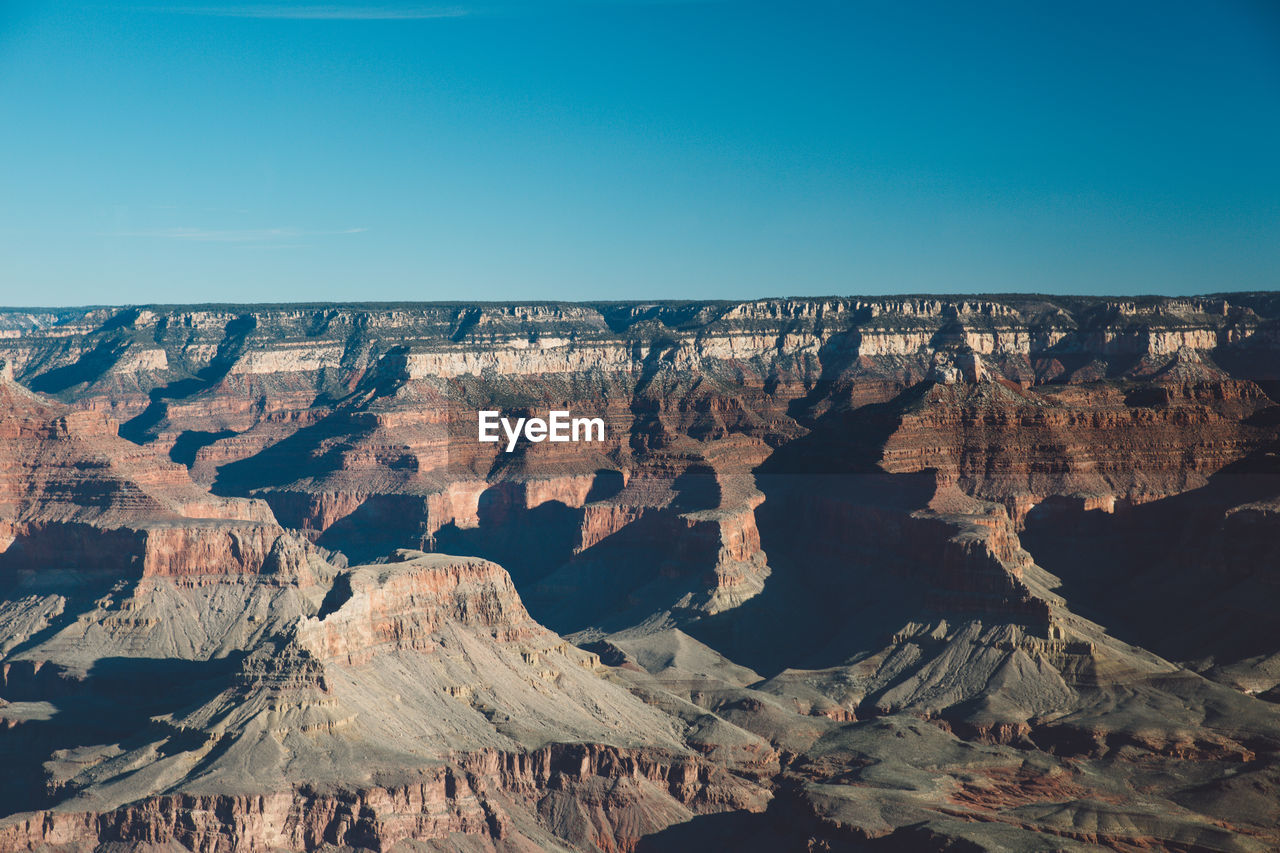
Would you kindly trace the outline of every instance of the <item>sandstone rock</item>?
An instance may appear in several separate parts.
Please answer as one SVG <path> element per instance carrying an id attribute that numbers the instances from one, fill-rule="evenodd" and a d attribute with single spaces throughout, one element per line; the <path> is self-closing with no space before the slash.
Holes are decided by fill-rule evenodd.
<path id="1" fill-rule="evenodd" d="M 191 849 L 707 849 L 1275 849 L 1280 731 L 1274 634 L 1280 302 L 1268 293 L 1183 299 L 1044 296 L 770 299 L 745 302 L 0 310 L 0 786 L 0 850 L 153 845 Z M 605 442 L 520 444 L 513 454 L 475 440 L 478 409 L 537 415 L 559 408 L 605 420 Z"/>

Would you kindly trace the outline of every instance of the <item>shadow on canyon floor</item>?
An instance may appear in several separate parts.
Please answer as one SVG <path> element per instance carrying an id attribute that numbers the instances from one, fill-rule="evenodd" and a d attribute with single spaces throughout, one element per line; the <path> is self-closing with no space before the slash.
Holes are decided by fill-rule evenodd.
<path id="1" fill-rule="evenodd" d="M 684 823 L 679 823 L 640 839 L 635 848 L 636 853 L 700 853 L 711 850 L 731 850 L 746 853 L 804 853 L 814 850 L 839 850 L 853 853 L 872 849 L 841 838 L 835 846 L 829 846 L 831 839 L 822 838 L 814 821 L 809 820 L 807 826 L 798 821 L 774 814 L 775 808 L 763 813 L 753 813 L 738 811 L 698 816 Z"/>
<path id="2" fill-rule="evenodd" d="M 108 657 L 97 660 L 82 678 L 59 667 L 20 661 L 8 665 L 0 698 L 12 703 L 40 703 L 49 716 L 42 718 L 38 715 L 18 726 L 0 731 L 0 764 L 6 771 L 0 775 L 0 816 L 46 807 L 75 792 L 67 789 L 53 789 L 45 764 L 55 756 L 83 747 L 118 745 L 125 750 L 166 738 L 161 724 L 151 718 L 171 713 L 206 702 L 229 685 L 244 655 L 239 653 L 221 659 L 205 661 L 178 659 Z M 191 747 L 178 742 L 184 736 L 174 729 L 168 732 L 167 747 L 175 750 Z"/>
<path id="3" fill-rule="evenodd" d="M 761 593 L 736 608 L 702 619 L 684 630 L 739 663 L 768 675 L 787 667 L 820 668 L 838 665 L 861 653 L 883 647 L 892 633 L 922 611 L 922 589 L 913 579 L 903 542 L 911 535 L 910 513 L 926 507 L 936 488 L 935 473 L 887 475 L 878 466 L 883 440 L 897 426 L 902 408 L 921 398 L 929 386 L 922 382 L 887 403 L 835 409 L 816 419 L 810 434 L 781 446 L 757 468 L 756 483 L 766 498 L 755 512 L 762 546 L 772 571 Z"/>
<path id="4" fill-rule="evenodd" d="M 451 523 L 434 534 L 435 551 L 488 558 L 506 567 L 534 619 L 563 634 L 594 626 L 626 627 L 670 606 L 673 601 L 703 583 L 714 568 L 719 542 L 680 516 L 715 506 L 719 500 L 719 487 L 712 472 L 697 470 L 684 473 L 660 487 L 675 493 L 667 505 L 637 507 L 609 502 L 624 489 L 621 473 L 613 471 L 598 471 L 583 507 L 574 508 L 554 499 L 526 508 L 523 483 L 498 483 L 480 495 L 478 527 L 465 529 Z M 590 510 L 608 518 L 613 511 L 632 515 L 624 526 L 592 541 L 586 516 Z"/>
<path id="5" fill-rule="evenodd" d="M 520 591 L 537 582 L 573 558 L 578 543 L 583 516 L 582 508 L 572 508 L 555 499 L 528 509 L 522 507 L 523 493 L 516 483 L 499 483 L 482 492 L 478 502 L 478 527 L 466 528 L 450 523 L 436 532 L 434 550 L 443 553 L 483 557 L 505 567 Z"/>
<path id="6" fill-rule="evenodd" d="M 735 608 L 700 619 L 683 630 L 733 660 L 768 676 L 788 667 L 814 669 L 840 665 L 860 653 L 884 647 L 891 634 L 920 612 L 922 596 L 901 553 L 901 540 L 908 534 L 901 521 L 913 510 L 925 504 L 933 489 L 933 476 L 870 474 L 767 474 L 756 479 L 766 498 L 755 513 L 762 544 L 772 570 L 762 592 Z"/>
<path id="7" fill-rule="evenodd" d="M 1219 472 L 1202 488 L 1139 506 L 1118 505 L 1114 513 L 1081 509 L 1079 502 L 1049 499 L 1030 512 L 1020 539 L 1037 563 L 1063 580 L 1059 592 L 1073 610 L 1104 625 L 1116 637 L 1151 650 L 1171 660 L 1189 661 L 1213 657 L 1220 663 L 1274 651 L 1277 632 L 1273 616 L 1280 607 L 1280 505 L 1280 463 L 1272 451 L 1261 451 Z"/>
<path id="8" fill-rule="evenodd" d="M 227 376 L 232 367 L 244 351 L 250 337 L 257 327 L 257 320 L 252 314 L 244 314 L 229 322 L 225 328 L 224 338 L 219 344 L 214 357 L 192 377 L 175 380 L 164 386 L 149 391 L 149 404 L 145 410 L 119 427 L 119 435 L 138 444 L 143 444 L 155 437 L 152 430 L 167 417 L 167 401 L 189 397 L 211 388 Z"/>

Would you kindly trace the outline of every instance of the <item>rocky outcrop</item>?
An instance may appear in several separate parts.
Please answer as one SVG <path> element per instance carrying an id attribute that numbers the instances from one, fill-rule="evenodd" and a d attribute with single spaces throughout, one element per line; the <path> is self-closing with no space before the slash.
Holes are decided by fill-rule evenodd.
<path id="1" fill-rule="evenodd" d="M 168 692 L 144 681 L 152 653 L 201 657 L 196 649 L 140 647 L 159 625 L 182 631 L 183 620 L 238 609 L 252 622 L 269 594 L 267 625 L 245 634 L 241 618 L 201 626 L 214 640 L 204 651 L 243 650 L 222 664 L 206 658 L 205 684 L 225 685 L 201 704 L 183 707 L 190 695 L 176 697 L 172 711 L 143 718 L 127 743 L 65 749 L 44 766 L 51 806 L 0 821 L 0 849 L 61 845 L 176 843 L 203 849 L 311 848 L 327 843 L 384 849 L 396 843 L 469 836 L 490 847 L 516 843 L 630 849 L 640 837 L 700 813 L 740 809 L 762 810 L 769 796 L 760 779 L 738 777 L 685 747 L 674 721 L 607 681 L 598 657 L 575 648 L 531 620 L 502 568 L 481 560 L 401 551 L 388 563 L 331 574 L 316 592 L 284 603 L 277 596 L 309 589 L 300 578 L 276 580 L 278 592 L 268 594 L 266 577 L 251 586 L 224 579 L 222 591 L 203 586 L 204 606 L 178 611 L 173 579 L 144 578 L 129 600 L 130 621 L 117 620 L 102 605 L 80 617 L 79 643 L 66 632 L 23 653 L 40 664 L 5 673 L 8 692 L 76 695 L 101 708 L 133 700 L 117 693 L 125 683 L 163 703 Z M 71 676 L 95 635 L 98 655 L 119 654 L 109 671 L 93 664 L 79 683 Z M 41 725 L 19 706 L 4 711 L 14 732 Z"/>
<path id="2" fill-rule="evenodd" d="M 1256 384 L 1223 378 L 1201 379 L 1189 381 L 1155 381 L 1136 387 L 1104 387 L 1082 392 L 1074 387 L 1038 392 L 999 381 L 937 385 L 904 406 L 899 425 L 884 446 L 882 466 L 892 473 L 934 469 L 969 494 L 1003 503 L 1019 523 L 1032 507 L 1049 497 L 1073 498 L 1109 511 L 1118 504 L 1133 505 L 1171 496 L 1204 485 L 1212 474 L 1241 459 L 1271 438 L 1272 429 L 1255 421 L 1262 412 L 1274 405 Z"/>
<path id="3" fill-rule="evenodd" d="M 506 572 L 492 563 L 401 551 L 395 557 L 409 562 L 357 569 L 343 575 L 334 600 L 348 595 L 332 614 L 301 626 L 298 643 L 320 659 L 340 659 L 352 664 L 367 660 L 379 649 L 432 651 L 432 637 L 443 622 L 450 622 L 488 630 L 495 639 L 506 642 L 539 638 L 543 633 L 525 611 Z"/>
<path id="4" fill-rule="evenodd" d="M 1122 849 L 1265 849 L 1278 845 L 1276 647 L 1266 616 L 1274 608 L 1275 446 L 1280 437 L 1280 301 L 1267 293 L 1186 299 L 1015 296 L 785 299 L 683 304 L 358 305 L 0 311 L 0 765 L 0 850 L 149 844 L 197 849 L 708 849 L 1041 849 L 1093 844 Z M 479 442 L 478 410 L 529 418 L 559 409 L 604 420 L 602 442 Z"/>
<path id="5" fill-rule="evenodd" d="M 115 843 L 178 844 L 188 849 L 250 850 L 265 849 L 316 849 L 327 845 L 386 850 L 402 842 L 457 842 L 461 837 L 488 850 L 572 845 L 584 848 L 630 850 L 644 836 L 708 810 L 763 809 L 764 799 L 720 769 L 689 756 L 560 744 L 527 753 L 484 752 L 462 756 L 458 763 L 424 770 L 414 782 L 355 790 L 302 785 L 290 791 L 256 796 L 171 794 L 159 796 L 106 813 L 45 812 L 0 825 L 0 850 L 33 849 L 43 846 L 79 846 Z"/>
<path id="6" fill-rule="evenodd" d="M 118 437 L 115 421 L 95 411 L 75 411 L 38 397 L 15 383 L 0 382 L 0 545 L 0 569 L 10 572 L 53 566 L 70 566 L 141 575 L 173 575 L 259 571 L 281 530 L 263 501 L 215 497 L 192 482 L 185 469 L 158 455 L 152 448 L 141 448 Z"/>

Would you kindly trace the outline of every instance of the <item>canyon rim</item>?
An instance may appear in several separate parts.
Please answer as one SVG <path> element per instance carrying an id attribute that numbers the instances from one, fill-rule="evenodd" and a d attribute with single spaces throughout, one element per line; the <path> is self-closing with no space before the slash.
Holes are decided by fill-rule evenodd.
<path id="1" fill-rule="evenodd" d="M 691 301 L 153 306 L 0 309 L 0 850 L 545 850 L 1268 851 L 1280 845 L 1280 294 L 1234 293 L 1202 297 L 968 296 Z M 600 421 L 584 442 L 476 435 L 479 412 L 535 420 L 559 411 Z"/>

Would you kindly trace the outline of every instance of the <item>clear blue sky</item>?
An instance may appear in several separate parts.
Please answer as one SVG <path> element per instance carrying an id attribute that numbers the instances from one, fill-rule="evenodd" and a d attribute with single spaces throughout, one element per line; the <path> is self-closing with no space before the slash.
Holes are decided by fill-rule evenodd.
<path id="1" fill-rule="evenodd" d="M 658 2 L 650 0 L 445 1 L 442 5 L 328 3 L 0 2 L 0 304 L 335 300 L 744 298 L 776 294 L 996 291 L 1184 293 L 1280 287 L 1280 3 L 1264 0 L 1059 2 Z"/>

